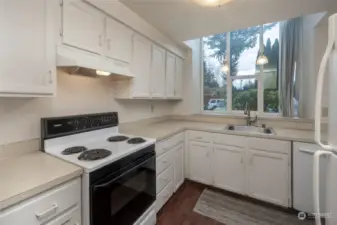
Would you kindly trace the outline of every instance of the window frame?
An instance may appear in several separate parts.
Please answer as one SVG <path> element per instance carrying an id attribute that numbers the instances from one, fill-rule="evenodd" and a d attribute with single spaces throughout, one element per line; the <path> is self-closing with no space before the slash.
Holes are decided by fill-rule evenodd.
<path id="1" fill-rule="evenodd" d="M 258 110 L 256 111 L 250 111 L 254 114 L 258 115 L 274 117 L 279 116 L 281 115 L 280 109 L 278 113 L 264 112 L 264 83 L 263 85 L 264 77 L 264 66 L 260 64 L 260 74 L 256 75 L 235 76 L 231 76 L 231 69 L 229 65 L 229 70 L 226 76 L 226 96 L 227 96 L 226 100 L 227 104 L 226 103 L 227 108 L 226 112 L 215 112 L 208 110 L 204 110 L 204 70 L 203 66 L 204 54 L 204 47 L 203 36 L 200 40 L 200 49 L 201 55 L 200 53 L 201 83 L 201 110 L 202 114 L 225 115 L 243 115 L 245 111 L 241 110 L 232 110 L 232 84 L 233 80 L 237 80 L 256 79 L 258 84 L 257 98 L 257 102 Z M 230 32 L 226 32 L 227 49 L 226 50 L 228 56 L 227 59 L 227 63 L 231 66 L 231 57 Z M 259 50 L 264 47 L 261 44 Z"/>

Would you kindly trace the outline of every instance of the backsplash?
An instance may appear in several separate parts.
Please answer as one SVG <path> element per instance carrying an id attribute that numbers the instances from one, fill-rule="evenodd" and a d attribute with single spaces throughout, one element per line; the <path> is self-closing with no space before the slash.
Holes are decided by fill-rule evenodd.
<path id="1" fill-rule="evenodd" d="M 122 101 L 115 101 L 113 94 L 110 77 L 104 77 L 94 78 L 67 74 L 58 70 L 58 85 L 57 96 L 53 98 L 0 98 L 0 122 L 1 126 L 0 145 L 5 145 L 11 143 L 21 142 L 27 140 L 32 140 L 40 138 L 40 118 L 45 117 L 104 112 L 115 111 L 119 112 L 120 122 L 129 122 L 172 114 L 172 106 L 176 103 L 167 101 L 126 100 Z"/>

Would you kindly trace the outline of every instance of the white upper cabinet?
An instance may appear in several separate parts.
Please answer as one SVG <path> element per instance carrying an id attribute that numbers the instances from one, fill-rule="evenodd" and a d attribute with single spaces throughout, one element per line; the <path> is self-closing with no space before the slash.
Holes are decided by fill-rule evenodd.
<path id="1" fill-rule="evenodd" d="M 151 63 L 151 42 L 145 38 L 139 35 L 134 35 L 133 40 L 133 55 L 131 63 L 131 72 L 136 75 L 133 79 L 133 89 L 132 98 L 150 98 L 150 75 L 151 71 L 150 67 Z"/>
<path id="2" fill-rule="evenodd" d="M 165 55 L 166 53 L 164 49 L 159 47 L 156 45 L 152 45 L 152 53 L 151 74 L 151 96 L 154 98 L 164 98 L 165 96 Z"/>
<path id="3" fill-rule="evenodd" d="M 230 191 L 235 192 L 241 194 L 245 194 L 245 148 L 230 146 L 215 146 L 214 149 L 213 161 L 212 164 L 214 168 L 214 172 L 213 176 L 214 182 L 214 186 Z"/>
<path id="4" fill-rule="evenodd" d="M 175 83 L 175 97 L 180 98 L 182 97 L 182 89 L 183 81 L 184 65 L 184 61 L 180 57 L 176 57 L 176 66 Z"/>
<path id="5" fill-rule="evenodd" d="M 75 0 L 63 0 L 62 17 L 62 29 L 61 31 L 62 43 L 71 46 L 88 51 L 99 54 L 103 53 L 102 52 L 104 41 L 104 15 L 99 11 L 93 7 L 81 1 Z"/>
<path id="6" fill-rule="evenodd" d="M 288 161 L 289 163 L 288 155 L 277 153 L 262 151 L 253 150 L 249 149 L 249 160 L 247 173 L 248 181 L 248 195 L 255 198 L 272 203 L 279 205 L 286 206 L 286 207 L 290 205 L 289 190 L 289 173 Z"/>
<path id="7" fill-rule="evenodd" d="M 55 57 L 56 57 L 54 40 L 55 34 L 55 29 L 53 17 L 53 8 L 52 1 L 46 0 L 20 1 L 3 0 L 0 3 L 0 90 L 0 96 L 12 96 L 27 97 L 50 96 L 55 94 L 56 86 L 56 72 Z"/>
<path id="8" fill-rule="evenodd" d="M 105 55 L 109 57 L 110 58 L 122 61 L 128 63 L 130 63 L 131 59 L 132 49 L 132 39 L 133 31 L 128 28 L 122 24 L 112 19 L 107 17 L 105 27 L 106 25 L 105 33 L 106 31 L 105 37 L 106 51 Z"/>
<path id="9" fill-rule="evenodd" d="M 175 85 L 176 63 L 176 59 L 175 55 L 171 54 L 172 53 L 167 52 L 166 57 L 166 97 L 171 98 L 175 97 Z"/>

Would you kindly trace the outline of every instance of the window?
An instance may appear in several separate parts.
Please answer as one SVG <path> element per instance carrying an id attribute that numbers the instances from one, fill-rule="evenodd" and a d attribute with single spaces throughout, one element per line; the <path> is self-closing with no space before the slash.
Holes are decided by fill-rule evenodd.
<path id="1" fill-rule="evenodd" d="M 263 113 L 278 113 L 279 109 L 278 91 L 279 53 L 279 43 L 280 27 L 279 23 L 271 23 L 263 25 L 263 33 L 260 26 L 257 26 L 225 33 L 210 36 L 202 38 L 203 48 L 203 78 L 204 82 L 203 87 L 203 102 L 205 111 L 220 112 L 229 112 L 242 111 L 247 101 L 251 110 Z M 262 66 L 257 65 L 257 59 L 261 50 L 268 59 L 268 63 Z M 264 42 L 260 41 L 262 33 Z M 226 69 L 223 68 L 226 64 Z"/>

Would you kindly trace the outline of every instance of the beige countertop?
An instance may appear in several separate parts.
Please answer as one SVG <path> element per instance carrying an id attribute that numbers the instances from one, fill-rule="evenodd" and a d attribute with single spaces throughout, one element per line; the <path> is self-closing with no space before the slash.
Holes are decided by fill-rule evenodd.
<path id="1" fill-rule="evenodd" d="M 82 169 L 74 165 L 48 155 L 42 152 L 37 151 L 32 153 L 26 154 L 16 158 L 11 158 L 1 161 L 0 162 L 0 211 L 7 207 L 8 207 L 28 198 L 54 187 L 73 178 L 80 176 L 82 173 Z"/>
<path id="2" fill-rule="evenodd" d="M 139 124 L 135 123 L 135 125 L 130 124 L 126 127 L 121 126 L 120 131 L 122 133 L 141 136 L 158 139 L 157 141 L 163 140 L 177 133 L 181 132 L 185 130 L 193 130 L 211 132 L 218 133 L 231 134 L 256 137 L 269 138 L 281 140 L 289 140 L 303 142 L 314 143 L 314 131 L 310 130 L 297 130 L 295 129 L 273 128 L 276 134 L 277 135 L 255 134 L 247 133 L 224 130 L 226 124 L 215 123 L 201 122 L 195 122 L 179 120 L 167 120 L 167 121 L 145 124 Z"/>

